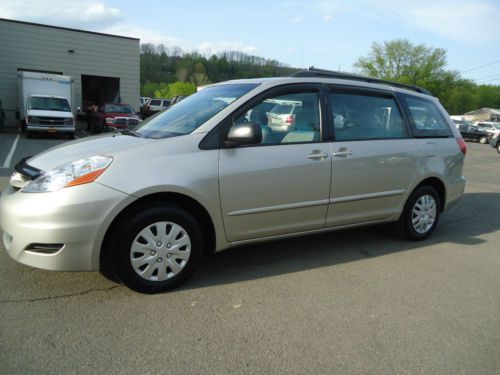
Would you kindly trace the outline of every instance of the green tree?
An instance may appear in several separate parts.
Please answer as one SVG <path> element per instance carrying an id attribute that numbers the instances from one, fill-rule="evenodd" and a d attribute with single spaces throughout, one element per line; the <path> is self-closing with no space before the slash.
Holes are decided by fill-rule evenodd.
<path id="1" fill-rule="evenodd" d="M 405 39 L 397 39 L 380 43 L 376 42 L 372 43 L 371 50 L 367 56 L 359 58 L 354 65 L 363 74 L 378 78 L 410 83 L 424 82 L 445 72 L 446 62 L 446 53 L 445 49 L 428 47 L 422 44 L 416 45 Z"/>
<path id="2" fill-rule="evenodd" d="M 169 85 L 169 91 L 170 97 L 172 97 L 182 95 L 190 95 L 196 92 L 197 91 L 197 87 L 194 83 L 186 82 L 181 82 L 179 81 Z"/>

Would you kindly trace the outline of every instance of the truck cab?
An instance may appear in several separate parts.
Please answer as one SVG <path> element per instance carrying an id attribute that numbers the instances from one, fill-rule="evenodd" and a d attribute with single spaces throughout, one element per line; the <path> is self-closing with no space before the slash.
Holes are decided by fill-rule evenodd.
<path id="1" fill-rule="evenodd" d="M 29 138 L 34 133 L 61 133 L 66 134 L 73 139 L 76 128 L 73 104 L 73 87 L 74 81 L 72 77 L 63 75 L 24 71 L 18 73 L 19 114 L 19 118 L 21 122 L 21 129 Z"/>
<path id="2" fill-rule="evenodd" d="M 27 100 L 26 107 L 26 115 L 25 120 L 27 136 L 30 137 L 34 132 L 43 133 L 61 133 L 68 134 L 73 139 L 75 131 L 75 122 L 70 104 L 66 98 L 62 97 L 47 95 L 30 95 Z"/>

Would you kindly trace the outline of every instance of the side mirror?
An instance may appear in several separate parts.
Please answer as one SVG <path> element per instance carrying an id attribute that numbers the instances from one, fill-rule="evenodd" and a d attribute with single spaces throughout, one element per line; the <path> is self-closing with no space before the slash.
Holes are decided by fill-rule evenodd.
<path id="1" fill-rule="evenodd" d="M 234 124 L 231 128 L 229 132 L 226 140 L 224 143 L 227 148 L 233 148 L 238 146 L 259 144 L 262 140 L 262 131 L 260 125 L 256 123 L 243 123 L 239 124 Z"/>
<path id="2" fill-rule="evenodd" d="M 78 106 L 77 108 L 77 112 L 81 112 L 81 107 Z"/>

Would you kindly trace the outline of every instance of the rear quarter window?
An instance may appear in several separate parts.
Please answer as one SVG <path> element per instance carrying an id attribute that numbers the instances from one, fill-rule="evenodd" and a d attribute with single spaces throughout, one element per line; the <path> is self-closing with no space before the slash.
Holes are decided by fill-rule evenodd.
<path id="1" fill-rule="evenodd" d="M 422 138 L 431 137 L 448 137 L 453 136 L 448 123 L 439 109 L 434 102 L 418 97 L 414 97 L 404 94 L 403 99 L 408 110 L 410 123 L 412 130 L 414 136 Z"/>

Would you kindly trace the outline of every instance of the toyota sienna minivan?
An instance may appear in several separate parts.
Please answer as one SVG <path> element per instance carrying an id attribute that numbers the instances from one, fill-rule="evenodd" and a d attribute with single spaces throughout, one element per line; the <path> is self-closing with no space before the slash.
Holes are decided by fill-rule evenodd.
<path id="1" fill-rule="evenodd" d="M 287 77 L 238 80 L 213 84 L 144 122 L 134 129 L 69 142 L 23 160 L 16 166 L 9 185 L 1 194 L 0 219 L 5 249 L 14 260 L 27 265 L 50 270 L 71 271 L 97 270 L 115 276 L 133 290 L 148 293 L 162 292 L 178 286 L 192 274 L 204 254 L 242 244 L 369 224 L 392 222 L 411 240 L 423 240 L 433 232 L 443 211 L 455 204 L 464 191 L 465 181 L 462 172 L 466 146 L 455 126 L 437 99 L 421 88 L 353 75 L 310 69 Z M 273 131 L 267 122 L 270 103 L 293 102 L 299 105 L 292 125 L 285 131 Z"/>

